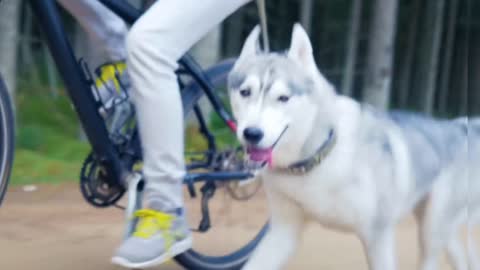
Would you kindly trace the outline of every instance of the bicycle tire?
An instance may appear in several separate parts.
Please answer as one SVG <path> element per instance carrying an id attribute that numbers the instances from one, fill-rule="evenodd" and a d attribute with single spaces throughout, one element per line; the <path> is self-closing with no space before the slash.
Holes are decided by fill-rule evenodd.
<path id="1" fill-rule="evenodd" d="M 0 207 L 6 193 L 11 173 L 13 162 L 14 156 L 15 134 L 15 128 L 14 115 L 12 103 L 10 96 L 8 92 L 5 84 L 0 73 Z"/>
<path id="2" fill-rule="evenodd" d="M 208 256 L 191 249 L 175 257 L 175 260 L 181 265 L 187 269 L 204 270 L 236 270 L 241 268 L 248 259 L 250 255 L 265 234 L 268 228 L 268 223 L 266 223 L 253 239 L 239 249 L 229 254 L 221 256 Z M 227 59 L 210 68 L 205 71 L 206 76 L 209 78 L 213 86 L 217 86 L 225 82 L 228 74 L 233 67 L 236 59 Z M 182 92 L 182 99 L 185 116 L 192 111 L 194 106 L 204 94 L 200 85 L 194 81 L 192 83 L 184 88 Z"/>

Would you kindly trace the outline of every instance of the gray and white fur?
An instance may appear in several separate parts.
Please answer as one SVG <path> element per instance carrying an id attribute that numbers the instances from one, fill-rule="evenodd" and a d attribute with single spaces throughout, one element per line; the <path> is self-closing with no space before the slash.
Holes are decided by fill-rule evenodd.
<path id="1" fill-rule="evenodd" d="M 229 77 L 230 101 L 238 126 L 237 136 L 244 145 L 262 151 L 271 149 L 271 164 L 260 173 L 267 195 L 271 212 L 271 228 L 245 266 L 246 270 L 282 269 L 300 242 L 302 230 L 307 222 L 314 221 L 326 227 L 356 234 L 361 241 L 371 270 L 397 270 L 395 251 L 395 227 L 408 215 L 415 214 L 419 228 L 419 270 L 436 270 L 441 251 L 447 251 L 452 266 L 457 270 L 480 269 L 475 254 L 467 255 L 458 235 L 460 226 L 480 217 L 480 182 L 476 180 L 480 174 L 480 121 L 463 118 L 452 120 L 440 120 L 412 113 L 397 111 L 387 113 L 359 103 L 348 97 L 337 94 L 331 83 L 319 72 L 312 54 L 312 48 L 308 36 L 300 25 L 296 24 L 293 30 L 291 46 L 285 54 L 259 52 L 258 46 L 259 27 L 255 28 L 245 42 L 241 55 Z M 291 175 L 279 169 L 309 157 L 325 142 L 330 130 L 334 130 L 337 136 L 336 143 L 323 162 L 304 175 Z M 250 127 L 261 133 L 254 142 L 244 133 Z"/>

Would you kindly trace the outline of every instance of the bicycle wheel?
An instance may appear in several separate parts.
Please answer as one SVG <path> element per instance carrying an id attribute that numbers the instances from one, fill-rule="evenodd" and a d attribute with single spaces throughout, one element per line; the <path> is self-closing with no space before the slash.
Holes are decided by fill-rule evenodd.
<path id="1" fill-rule="evenodd" d="M 0 206 L 1 204 L 6 192 L 13 162 L 14 154 L 14 133 L 15 129 L 12 105 L 10 97 L 6 87 L 0 73 Z"/>
<path id="2" fill-rule="evenodd" d="M 212 227 L 206 234 L 194 233 L 194 244 L 193 248 L 175 258 L 178 263 L 188 269 L 209 270 L 220 270 L 240 269 L 267 231 L 267 222 L 268 212 L 263 191 L 255 183 L 241 187 L 242 191 L 249 188 L 256 192 L 255 196 L 246 196 L 242 199 L 232 194 L 232 190 L 237 188 L 238 181 L 231 181 L 231 183 L 217 183 L 217 193 L 212 200 L 210 207 L 212 218 Z M 234 65 L 234 59 L 224 61 L 205 71 L 213 86 L 216 94 L 227 108 L 228 107 L 226 82 L 228 74 Z M 216 148 L 216 153 L 226 153 L 225 149 L 238 147 L 235 135 L 215 113 L 211 113 L 209 126 L 211 134 L 218 142 Z M 204 93 L 199 85 L 194 81 L 182 90 L 182 97 L 185 116 L 189 118 L 195 110 L 205 109 L 206 102 L 202 99 Z M 200 219 L 199 199 L 186 199 L 186 206 L 190 225 L 199 224 L 194 221 Z M 198 138 L 201 134 L 196 133 L 187 127 L 187 148 L 195 147 L 189 144 L 189 140 L 198 142 Z M 219 193 L 223 191 L 223 197 Z"/>

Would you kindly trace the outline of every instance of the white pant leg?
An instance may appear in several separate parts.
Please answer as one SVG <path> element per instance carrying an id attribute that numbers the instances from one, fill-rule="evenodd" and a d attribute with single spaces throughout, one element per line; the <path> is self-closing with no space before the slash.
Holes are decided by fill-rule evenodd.
<path id="1" fill-rule="evenodd" d="M 126 50 L 125 39 L 128 32 L 127 26 L 123 20 L 97 0 L 57 0 L 79 23 L 88 35 L 93 44 L 95 49 L 97 49 L 104 54 L 109 61 L 116 61 L 126 59 Z"/>
<path id="2" fill-rule="evenodd" d="M 147 181 L 146 190 L 146 204 L 150 205 L 160 203 L 165 208 L 174 208 L 183 206 L 181 183 L 185 173 L 184 154 L 184 143 L 183 114 L 180 95 L 175 74 L 178 59 L 192 47 L 199 40 L 229 15 L 250 0 L 162 0 L 156 2 L 133 26 L 127 37 L 127 65 L 133 88 L 132 98 L 135 103 L 143 149 L 144 166 L 143 171 Z"/>

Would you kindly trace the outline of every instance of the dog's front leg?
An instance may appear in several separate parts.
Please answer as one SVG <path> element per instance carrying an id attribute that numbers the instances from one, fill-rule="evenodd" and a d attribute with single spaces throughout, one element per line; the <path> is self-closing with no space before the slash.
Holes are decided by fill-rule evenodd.
<path id="1" fill-rule="evenodd" d="M 250 259 L 242 269 L 245 270 L 277 270 L 282 269 L 297 246 L 300 238 L 304 222 L 304 216 L 302 211 L 294 202 L 282 195 L 272 192 L 267 189 L 271 214 L 270 227 L 268 232 L 253 253 Z"/>
<path id="2" fill-rule="evenodd" d="M 370 270 L 396 270 L 395 249 L 395 244 L 394 237 L 395 239 L 394 229 L 393 225 L 386 227 L 373 229 L 366 235 L 362 237 L 363 243 L 365 248 Z"/>

